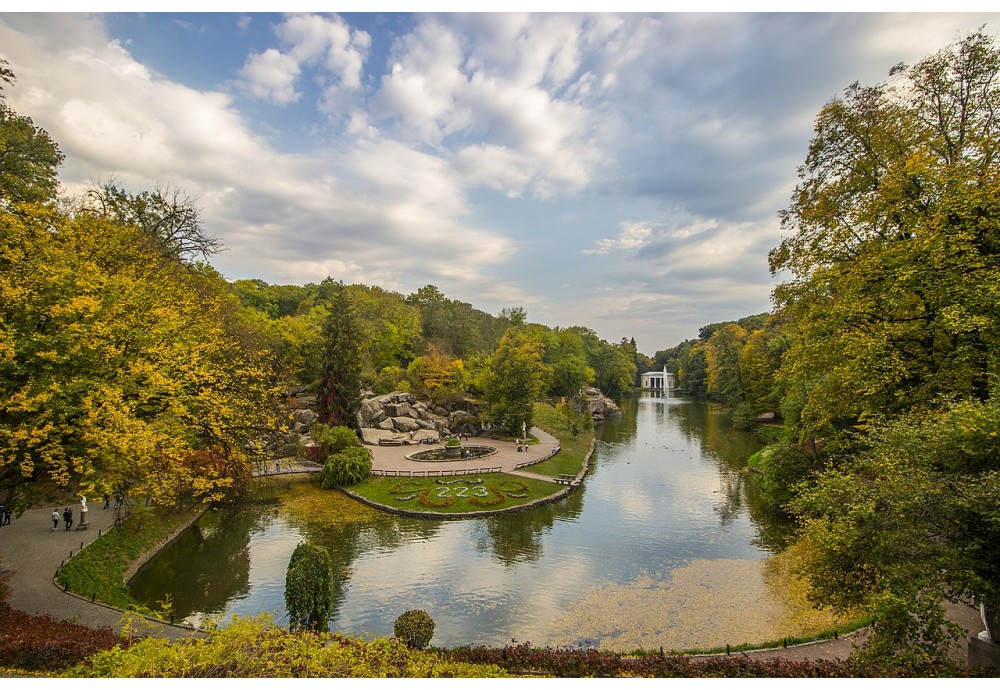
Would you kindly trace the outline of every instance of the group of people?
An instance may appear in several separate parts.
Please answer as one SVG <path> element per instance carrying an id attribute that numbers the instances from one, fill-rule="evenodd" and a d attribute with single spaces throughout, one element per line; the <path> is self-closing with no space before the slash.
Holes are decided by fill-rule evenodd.
<path id="1" fill-rule="evenodd" d="M 65 523 L 65 530 L 67 531 L 71 530 L 74 519 L 73 510 L 68 507 L 64 509 L 61 517 L 57 509 L 54 509 L 51 515 L 53 523 L 52 531 L 56 531 L 58 527 L 61 518 Z"/>
<path id="2" fill-rule="evenodd" d="M 5 505 L 6 504 L 0 504 L 0 528 L 4 525 L 9 525 L 11 520 L 11 516 Z"/>

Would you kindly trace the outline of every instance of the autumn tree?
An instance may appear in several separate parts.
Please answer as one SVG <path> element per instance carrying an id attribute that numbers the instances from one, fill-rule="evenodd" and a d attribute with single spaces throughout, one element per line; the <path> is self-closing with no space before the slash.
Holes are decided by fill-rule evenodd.
<path id="1" fill-rule="evenodd" d="M 997 474 L 995 372 L 1000 311 L 1000 52 L 981 30 L 909 67 L 901 64 L 892 70 L 893 83 L 865 87 L 855 83 L 823 108 L 789 208 L 782 215 L 783 228 L 794 233 L 770 254 L 772 272 L 787 279 L 775 289 L 774 300 L 790 343 L 776 380 L 784 395 L 782 407 L 811 463 L 791 505 L 804 521 L 809 556 L 803 568 L 819 600 L 840 607 L 855 606 L 877 616 L 869 654 L 921 662 L 943 657 L 950 640 L 941 601 L 973 593 L 995 611 L 1000 603 L 996 546 Z M 802 473 L 801 453 L 788 465 L 773 468 L 778 476 Z"/>
<path id="2" fill-rule="evenodd" d="M 460 393 L 464 391 L 467 373 L 462 360 L 447 355 L 442 352 L 433 343 L 428 346 L 428 352 L 424 355 L 414 359 L 408 368 L 408 372 L 415 385 L 418 392 L 435 396 L 450 393 Z"/>
<path id="3" fill-rule="evenodd" d="M 740 356 L 748 336 L 747 331 L 735 323 L 726 323 L 712 333 L 705 344 L 708 392 L 710 396 L 731 406 L 735 406 L 744 401 L 745 393 L 740 363 Z"/>
<path id="4" fill-rule="evenodd" d="M 192 271 L 162 257 L 157 244 L 139 229 L 92 216 L 68 217 L 46 207 L 21 205 L 16 214 L 2 213 L 0 240 L 0 489 L 16 490 L 44 478 L 61 485 L 77 485 L 90 496 L 122 488 L 165 505 L 185 499 L 218 500 L 250 471 L 247 451 L 274 422 L 268 361 L 253 332 L 239 320 L 239 307 L 219 276 L 206 268 Z M 17 501 L 27 500 L 19 490 Z"/>

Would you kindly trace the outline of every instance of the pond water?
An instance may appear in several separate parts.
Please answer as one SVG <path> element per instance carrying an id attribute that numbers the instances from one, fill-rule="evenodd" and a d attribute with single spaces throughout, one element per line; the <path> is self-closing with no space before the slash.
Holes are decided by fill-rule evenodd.
<path id="1" fill-rule="evenodd" d="M 473 520 L 443 521 L 396 517 L 362 507 L 338 493 L 318 490 L 306 479 L 274 487 L 281 503 L 206 515 L 145 567 L 129 585 L 134 596 L 154 607 L 169 596 L 177 616 L 195 624 L 210 615 L 270 613 L 285 624 L 283 590 L 287 564 L 295 545 L 306 539 L 326 546 L 335 560 L 335 606 L 330 629 L 352 635 L 391 636 L 394 619 L 406 609 L 423 608 L 435 619 L 434 645 L 531 643 L 535 645 L 586 645 L 611 649 L 704 647 L 781 637 L 794 614 L 762 564 L 771 552 L 769 530 L 757 515 L 744 470 L 746 458 L 761 446 L 756 434 L 733 431 L 722 407 L 680 399 L 635 398 L 623 401 L 624 416 L 601 426 L 591 468 L 580 489 L 561 502 L 524 512 Z"/>

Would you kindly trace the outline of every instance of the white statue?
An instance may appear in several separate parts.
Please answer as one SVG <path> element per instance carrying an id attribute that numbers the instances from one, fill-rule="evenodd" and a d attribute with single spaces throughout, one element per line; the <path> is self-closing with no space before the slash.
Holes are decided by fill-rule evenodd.
<path id="1" fill-rule="evenodd" d="M 81 512 L 85 512 L 84 513 L 88 511 L 87 504 L 87 500 L 85 496 L 81 496 Z"/>

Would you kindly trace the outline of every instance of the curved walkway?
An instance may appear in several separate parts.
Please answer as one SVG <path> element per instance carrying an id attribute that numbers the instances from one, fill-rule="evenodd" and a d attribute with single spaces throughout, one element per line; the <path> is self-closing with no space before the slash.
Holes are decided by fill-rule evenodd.
<path id="1" fill-rule="evenodd" d="M 61 513 L 67 504 L 29 509 L 8 525 L 0 529 L 0 565 L 12 571 L 8 604 L 13 608 L 31 614 L 79 623 L 96 628 L 106 627 L 119 630 L 122 613 L 119 609 L 99 603 L 65 592 L 56 585 L 53 578 L 57 569 L 83 546 L 92 542 L 113 525 L 113 509 L 102 509 L 102 501 L 88 504 L 89 529 L 77 530 L 80 512 L 78 504 L 73 504 L 75 519 L 73 530 L 67 532 L 62 522 L 56 530 L 52 529 L 51 513 L 54 507 Z M 173 639 L 190 636 L 193 631 L 183 627 L 150 622 L 149 633 Z"/>
<path id="2" fill-rule="evenodd" d="M 484 436 L 471 437 L 468 442 L 474 445 L 489 445 L 497 448 L 497 453 L 483 458 L 463 459 L 431 462 L 410 460 L 406 456 L 423 449 L 436 447 L 420 445 L 386 446 L 366 445 L 373 455 L 373 473 L 405 473 L 401 476 L 422 476 L 428 472 L 434 473 L 455 471 L 459 473 L 492 470 L 508 473 L 514 473 L 518 465 L 543 460 L 553 454 L 559 443 L 557 439 L 533 426 L 531 433 L 540 443 L 522 446 L 525 450 L 519 453 L 514 442 L 494 440 Z M 554 478 L 542 475 L 529 475 L 535 478 L 556 483 Z"/>

